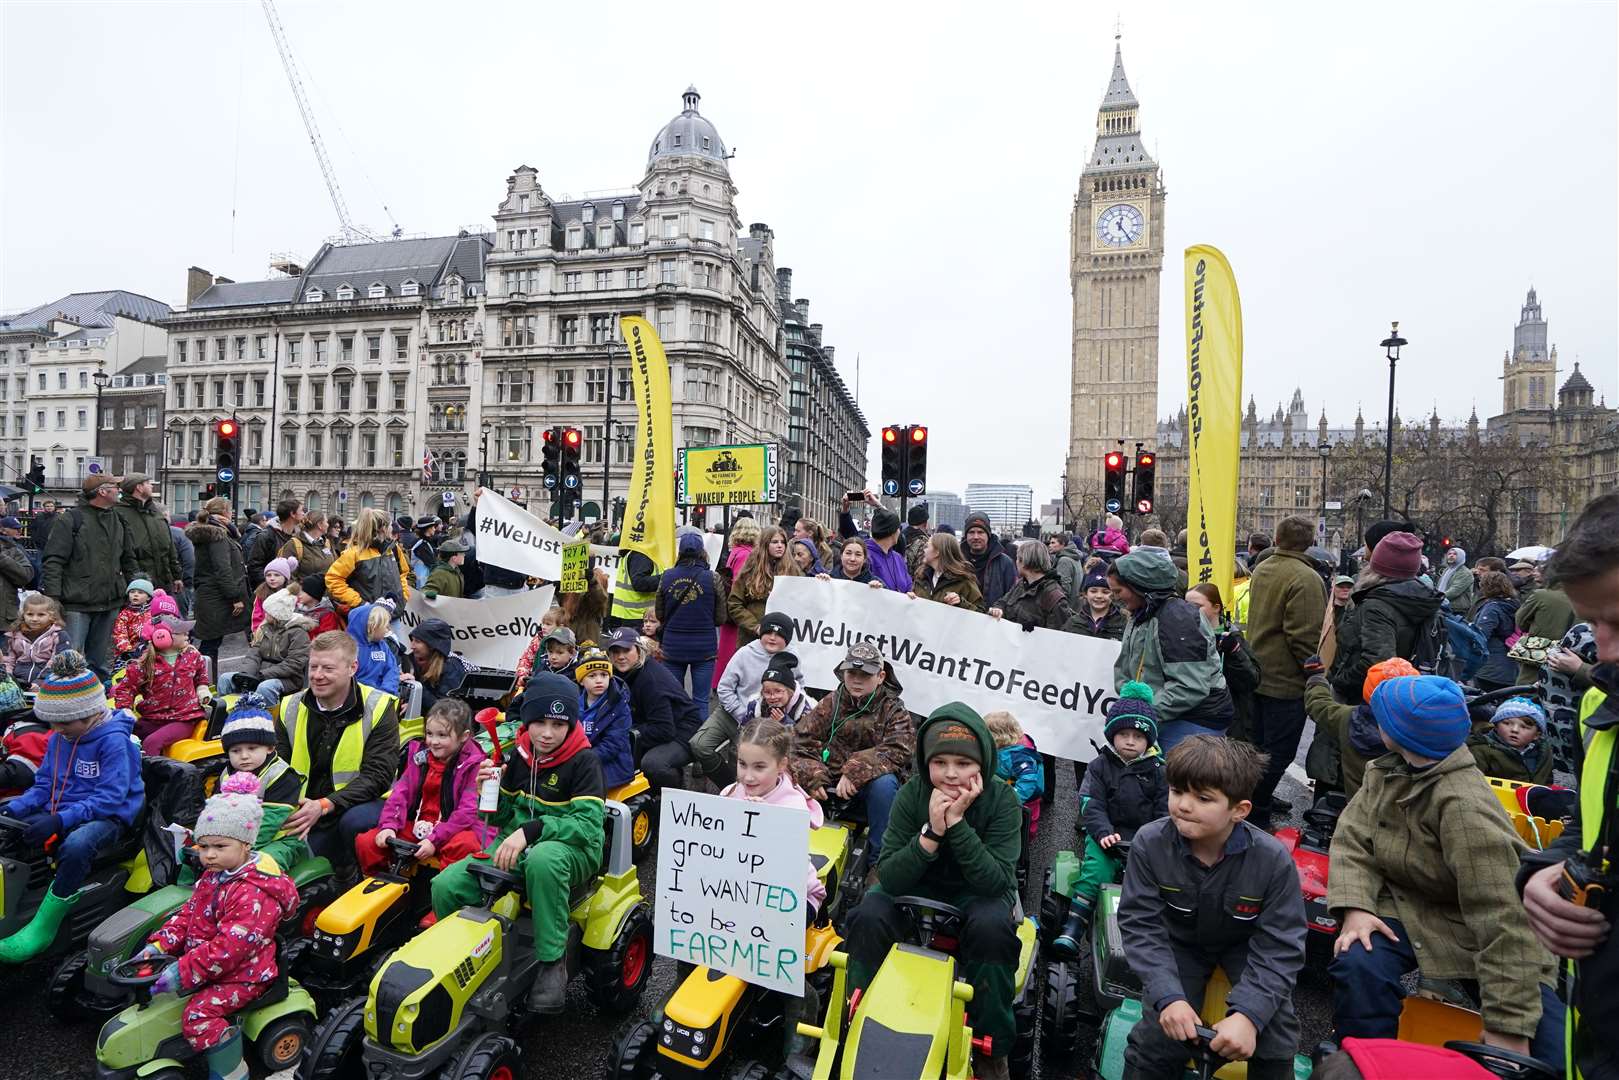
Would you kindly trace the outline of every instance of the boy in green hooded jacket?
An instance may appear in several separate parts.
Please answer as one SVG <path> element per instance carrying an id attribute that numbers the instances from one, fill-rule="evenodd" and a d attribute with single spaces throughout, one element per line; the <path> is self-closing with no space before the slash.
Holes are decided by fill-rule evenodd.
<path id="1" fill-rule="evenodd" d="M 919 895 L 950 904 L 964 913 L 957 954 L 962 979 L 975 987 L 969 1014 L 976 1034 L 992 1036 L 992 1058 L 978 1062 L 977 1076 L 991 1080 L 1008 1076 L 1006 1056 L 1016 1037 L 1013 1001 L 1019 946 L 1014 918 L 1017 862 L 1021 848 L 1022 810 L 1013 787 L 992 781 L 997 748 L 979 714 L 963 703 L 950 703 L 933 712 L 918 729 L 915 772 L 896 794 L 874 884 L 849 919 L 850 990 L 867 986 L 893 944 L 907 936 L 907 917 L 894 905 L 893 896 Z"/>

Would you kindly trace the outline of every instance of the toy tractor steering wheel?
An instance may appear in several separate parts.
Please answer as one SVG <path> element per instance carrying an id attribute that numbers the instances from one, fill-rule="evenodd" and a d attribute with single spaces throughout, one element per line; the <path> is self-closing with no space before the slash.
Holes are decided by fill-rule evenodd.
<path id="1" fill-rule="evenodd" d="M 418 849 L 418 842 L 411 840 L 405 840 L 393 835 L 386 840 L 386 848 L 394 857 L 402 863 L 414 860 Z"/>
<path id="2" fill-rule="evenodd" d="M 136 989 L 149 988 L 166 969 L 178 962 L 178 957 L 169 955 L 149 955 L 132 957 L 117 964 L 109 974 L 107 979 L 114 985 Z"/>
<path id="3" fill-rule="evenodd" d="M 1563 1071 L 1525 1054 L 1477 1042 L 1465 1041 L 1449 1041 L 1444 1044 L 1444 1048 L 1464 1055 L 1495 1075 L 1512 1080 L 1556 1080 L 1563 1076 Z"/>
<path id="4" fill-rule="evenodd" d="M 474 858 L 467 861 L 469 871 L 479 886 L 485 901 L 490 901 L 508 889 L 520 888 L 520 880 L 517 874 L 497 868 L 490 859 Z"/>
<path id="5" fill-rule="evenodd" d="M 921 896 L 905 895 L 891 898 L 894 905 L 908 916 L 913 927 L 913 939 L 924 945 L 928 945 L 934 935 L 944 927 L 959 928 L 964 922 L 964 912 L 953 905 Z"/>
<path id="6" fill-rule="evenodd" d="M 1200 1024 L 1195 1027 L 1196 1037 L 1186 1043 L 1196 1060 L 1197 1072 L 1201 1080 L 1210 1080 L 1220 1068 L 1229 1061 L 1212 1049 L 1212 1042 L 1217 1036 L 1217 1032 Z"/>

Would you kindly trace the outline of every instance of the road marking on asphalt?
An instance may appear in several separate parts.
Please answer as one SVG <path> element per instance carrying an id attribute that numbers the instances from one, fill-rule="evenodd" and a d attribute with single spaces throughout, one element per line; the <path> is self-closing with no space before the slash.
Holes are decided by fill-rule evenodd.
<path id="1" fill-rule="evenodd" d="M 1303 767 L 1296 762 L 1289 764 L 1286 771 L 1288 775 L 1307 788 L 1309 787 L 1311 782 Z"/>

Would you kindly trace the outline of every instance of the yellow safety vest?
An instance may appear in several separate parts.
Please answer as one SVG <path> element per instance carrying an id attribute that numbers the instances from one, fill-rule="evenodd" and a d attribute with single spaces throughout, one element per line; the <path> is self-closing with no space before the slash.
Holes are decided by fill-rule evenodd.
<path id="1" fill-rule="evenodd" d="M 331 772 L 334 791 L 342 788 L 358 776 L 361 766 L 365 743 L 372 729 L 380 720 L 387 707 L 396 700 L 393 695 L 360 684 L 361 716 L 359 723 L 346 725 L 340 737 L 331 762 Z M 303 778 L 302 794 L 306 795 L 310 771 L 310 753 L 308 733 L 308 690 L 298 691 L 290 704 L 293 718 L 291 764 Z"/>
<path id="2" fill-rule="evenodd" d="M 630 551 L 621 552 L 611 599 L 610 616 L 621 624 L 632 623 L 638 627 L 656 600 L 656 592 L 638 592 L 631 589 L 629 569 Z"/>
<path id="3" fill-rule="evenodd" d="M 1582 697 L 1579 716 L 1584 755 L 1579 787 L 1581 836 L 1582 851 L 1590 851 L 1599 840 L 1606 814 L 1619 812 L 1619 808 L 1605 804 L 1607 776 L 1615 753 L 1619 750 L 1619 727 L 1597 730 L 1586 727 L 1586 721 L 1604 702 L 1607 696 L 1600 689 L 1592 688 Z M 1581 1075 L 1575 1066 L 1575 1032 L 1580 1020 L 1570 994 L 1565 1033 L 1566 1075 L 1578 1079 Z M 1571 978 L 1575 970 L 1574 962 L 1564 960 Z"/>

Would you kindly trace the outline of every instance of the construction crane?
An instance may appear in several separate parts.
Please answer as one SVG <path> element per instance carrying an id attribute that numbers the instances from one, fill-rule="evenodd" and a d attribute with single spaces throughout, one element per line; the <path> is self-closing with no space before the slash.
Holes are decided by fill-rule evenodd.
<path id="1" fill-rule="evenodd" d="M 386 239 L 353 222 L 318 127 L 315 116 L 303 87 L 291 49 L 272 0 L 260 0 L 286 72 L 295 99 L 341 227 L 344 238 L 349 241 L 380 241 Z M 402 233 L 396 221 L 392 235 L 396 237 Z"/>

